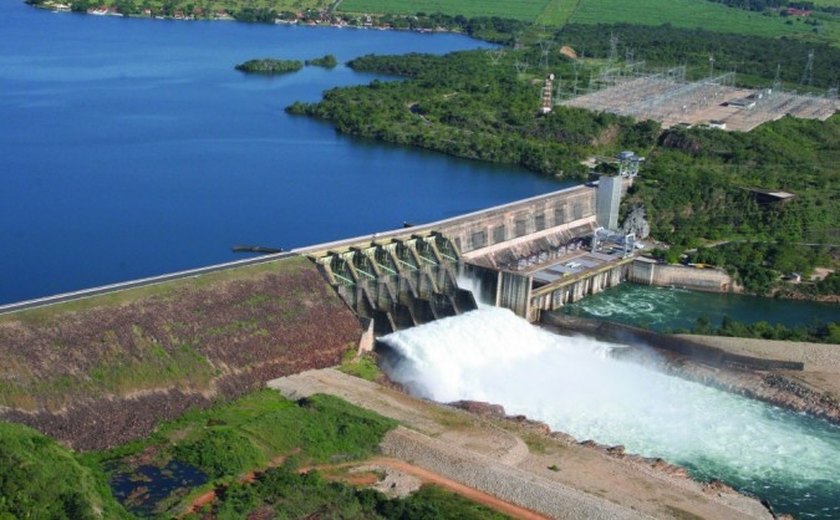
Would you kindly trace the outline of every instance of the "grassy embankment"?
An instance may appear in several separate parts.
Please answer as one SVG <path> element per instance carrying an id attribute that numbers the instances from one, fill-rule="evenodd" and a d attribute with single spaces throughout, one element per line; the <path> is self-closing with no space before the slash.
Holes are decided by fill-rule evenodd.
<path id="1" fill-rule="evenodd" d="M 30 424 L 76 446 L 95 447 L 109 445 L 143 433 L 154 425 L 154 415 L 172 419 L 185 407 L 206 404 L 214 397 L 233 397 L 268 379 L 306 369 L 337 364 L 345 351 L 356 343 L 361 331 L 358 322 L 307 259 L 296 257 L 193 277 L 0 316 L 0 405 L 11 408 L 4 415 Z M 55 413 L 83 406 L 85 413 Z M 120 406 L 119 399 L 130 399 Z M 17 412 L 39 412 L 33 415 Z"/>

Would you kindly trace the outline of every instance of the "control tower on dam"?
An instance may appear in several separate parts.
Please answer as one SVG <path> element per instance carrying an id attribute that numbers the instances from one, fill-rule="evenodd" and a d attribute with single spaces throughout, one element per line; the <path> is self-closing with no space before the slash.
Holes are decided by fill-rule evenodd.
<path id="1" fill-rule="evenodd" d="M 632 262 L 633 237 L 606 231 L 602 225 L 615 220 L 621 197 L 632 182 L 632 176 L 618 176 L 605 183 L 590 183 L 428 224 L 305 248 L 295 251 L 311 258 L 345 302 L 360 318 L 373 320 L 376 333 L 383 334 L 475 309 L 481 303 L 505 307 L 532 321 L 538 321 L 540 310 L 551 310 L 627 280 Z"/>

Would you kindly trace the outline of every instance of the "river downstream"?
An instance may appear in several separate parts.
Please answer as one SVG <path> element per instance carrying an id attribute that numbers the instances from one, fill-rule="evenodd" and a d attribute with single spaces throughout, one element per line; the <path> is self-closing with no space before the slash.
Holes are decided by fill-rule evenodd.
<path id="1" fill-rule="evenodd" d="M 359 140 L 337 134 L 331 126 L 305 118 L 288 116 L 282 109 L 296 100 L 315 101 L 330 87 L 371 82 L 373 75 L 356 73 L 342 65 L 330 70 L 315 67 L 274 78 L 248 76 L 233 70 L 234 65 L 251 58 L 270 57 L 305 60 L 333 53 L 341 63 L 364 54 L 442 53 L 488 46 L 460 35 L 195 21 L 187 22 L 76 15 L 30 8 L 18 0 L 0 2 L 0 240 L 6 254 L 0 256 L 0 304 L 4 303 L 237 259 L 230 247 L 240 244 L 290 248 L 400 227 L 403 222 L 428 222 L 549 191 L 568 185 L 516 169 L 451 158 L 444 155 Z"/>
<path id="2" fill-rule="evenodd" d="M 402 359 L 385 367 L 391 379 L 404 385 L 411 393 L 441 402 L 475 400 L 501 404 L 509 414 L 521 414 L 548 424 L 553 430 L 565 432 L 580 440 L 590 439 L 605 445 L 624 445 L 628 452 L 664 459 L 688 469 L 699 480 L 718 478 L 738 489 L 770 501 L 776 511 L 790 513 L 803 518 L 837 518 L 840 514 L 840 474 L 835 463 L 840 457 L 840 428 L 829 423 L 797 414 L 750 399 L 668 375 L 651 368 L 610 358 L 609 350 L 623 347 L 583 337 L 560 337 L 533 326 L 504 309 L 485 308 L 453 318 L 449 318 L 383 337 Z"/>
<path id="3" fill-rule="evenodd" d="M 562 308 L 563 312 L 573 315 L 610 321 L 662 331 L 681 329 L 691 330 L 701 317 L 707 317 L 712 327 L 718 327 L 725 316 L 744 323 L 755 323 L 760 321 L 794 327 L 822 324 L 840 319 L 840 305 L 807 301 L 765 298 L 745 295 L 709 293 L 666 287 L 647 286 L 625 283 Z"/>

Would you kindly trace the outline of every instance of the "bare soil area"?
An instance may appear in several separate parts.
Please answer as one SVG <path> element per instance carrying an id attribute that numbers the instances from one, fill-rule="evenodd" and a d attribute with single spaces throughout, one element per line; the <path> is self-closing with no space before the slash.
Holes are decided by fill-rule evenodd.
<path id="1" fill-rule="evenodd" d="M 564 434 L 551 433 L 546 426 L 522 419 L 516 420 L 480 415 L 414 398 L 395 390 L 349 376 L 332 369 L 310 371 L 274 380 L 268 384 L 289 398 L 298 399 L 316 393 L 332 394 L 401 422 L 404 426 L 388 434 L 381 446 L 383 453 L 525 509 L 554 518 L 771 518 L 770 514 L 758 501 L 743 496 L 723 486 L 705 485 L 695 482 L 662 461 L 658 463 L 624 454 L 622 449 L 607 450 L 593 445 L 582 445 Z"/>

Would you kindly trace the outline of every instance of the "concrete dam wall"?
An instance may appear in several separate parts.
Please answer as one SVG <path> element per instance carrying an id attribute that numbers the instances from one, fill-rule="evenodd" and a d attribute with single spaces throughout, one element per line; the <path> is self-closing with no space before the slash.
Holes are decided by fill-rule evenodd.
<path id="1" fill-rule="evenodd" d="M 383 334 L 475 309 L 477 305 L 473 293 L 458 286 L 459 275 L 466 272 L 479 281 L 482 294 L 490 296 L 486 302 L 511 308 L 523 316 L 528 316 L 531 280 L 509 271 L 522 266 L 546 262 L 572 250 L 577 251 L 583 244 L 582 238 L 594 229 L 596 190 L 589 186 L 579 186 L 429 224 L 306 248 L 300 251 L 316 262 L 324 276 L 346 303 L 360 318 L 373 320 L 376 333 Z"/>

